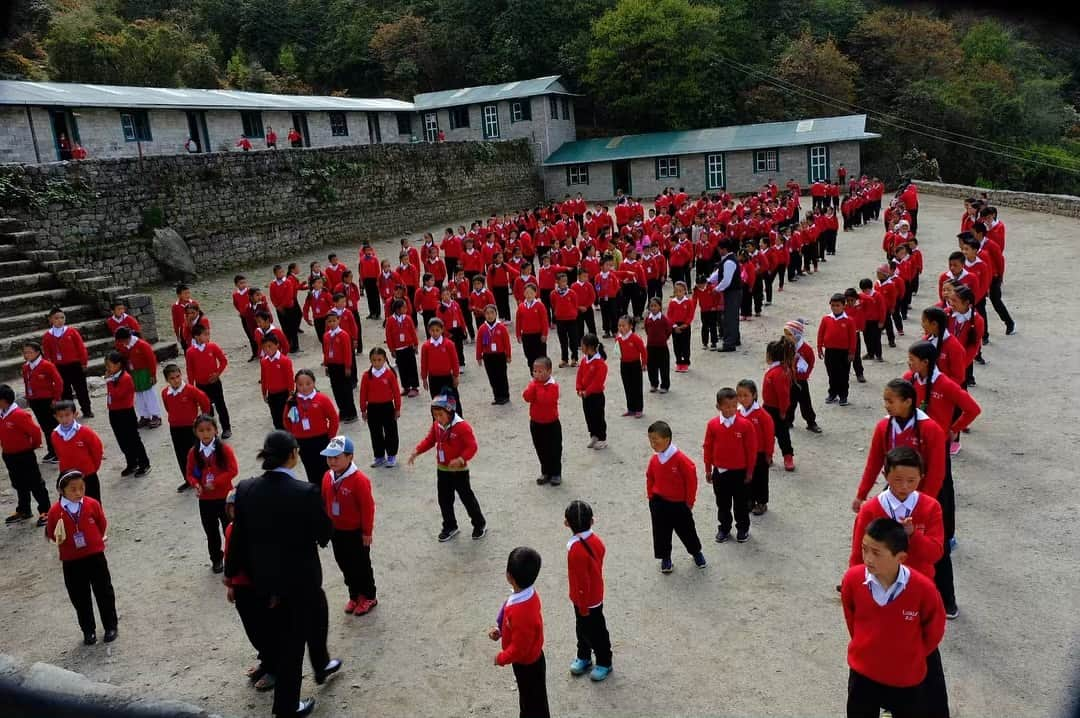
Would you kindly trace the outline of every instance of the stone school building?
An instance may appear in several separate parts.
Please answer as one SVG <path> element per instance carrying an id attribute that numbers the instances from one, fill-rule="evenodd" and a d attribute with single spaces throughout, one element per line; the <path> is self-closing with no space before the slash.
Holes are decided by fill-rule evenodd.
<path id="1" fill-rule="evenodd" d="M 545 192 L 550 199 L 580 193 L 588 200 L 609 200 L 619 190 L 636 197 L 653 198 L 667 187 L 684 187 L 690 194 L 723 189 L 735 194 L 754 192 L 772 178 L 781 186 L 790 178 L 804 185 L 820 179 L 837 179 L 837 169 L 842 165 L 850 178 L 861 173 L 860 143 L 881 136 L 865 131 L 866 115 L 856 115 L 683 131 L 654 133 L 566 142 L 543 161 Z"/>

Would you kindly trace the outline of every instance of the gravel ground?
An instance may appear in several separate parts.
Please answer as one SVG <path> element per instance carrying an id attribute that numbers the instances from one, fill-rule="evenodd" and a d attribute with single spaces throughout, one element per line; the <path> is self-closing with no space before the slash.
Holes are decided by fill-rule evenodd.
<path id="1" fill-rule="evenodd" d="M 809 317 L 813 336 L 830 294 L 854 285 L 880 262 L 881 231 L 877 225 L 839 236 L 839 255 L 823 265 L 821 273 L 779 294 L 764 318 L 743 325 L 743 349 L 736 354 L 694 353 L 692 373 L 674 376 L 671 394 L 647 396 L 644 420 L 625 419 L 617 370 L 608 382 L 609 450 L 590 452 L 570 368 L 555 373 L 563 389 L 564 485 L 539 489 L 524 402 L 493 408 L 484 374 L 471 363 L 461 385 L 466 418 L 477 428 L 481 450 L 472 467 L 473 483 L 492 530 L 482 543 L 462 537 L 440 546 L 432 456 L 422 457 L 414 469 L 371 470 L 378 506 L 373 557 L 381 604 L 369 617 L 344 617 L 345 588 L 329 550 L 324 553 L 324 585 L 331 603 L 330 648 L 346 662 L 342 674 L 321 689 L 306 681 L 324 716 L 507 716 L 517 711 L 512 672 L 490 666 L 495 647 L 484 635 L 507 591 L 503 575 L 507 551 L 521 543 L 537 547 L 545 561 L 537 586 L 544 601 L 552 714 L 566 716 L 801 716 L 842 714 L 846 690 L 846 633 L 835 586 L 845 566 L 853 517 L 849 507 L 873 424 L 883 415 L 880 387 L 905 369 L 904 343 L 867 369 L 869 384 L 853 386 L 851 407 L 824 406 L 824 369 L 811 378 L 823 435 L 793 429 L 798 470 L 791 474 L 773 468 L 770 513 L 753 521 L 753 539 L 745 545 L 712 543 L 714 499 L 703 481 L 695 515 L 710 564 L 702 573 L 676 551 L 676 573 L 662 577 L 653 561 L 643 474 L 650 452 L 645 430 L 651 419 L 671 421 L 677 443 L 700 464 L 701 442 L 716 388 L 763 375 L 765 345 L 791 317 Z M 996 317 L 974 394 L 984 408 L 955 463 L 960 548 L 954 557 L 961 616 L 949 623 L 942 652 L 955 715 L 1047 716 L 1059 711 L 1076 662 L 1077 604 L 1069 586 L 1079 570 L 1075 470 L 1080 449 L 1076 389 L 1080 333 L 1064 330 L 1076 299 L 1059 300 L 1066 268 L 1080 263 L 1076 220 L 1002 208 L 1010 248 L 1005 298 L 1019 325 L 1018 335 L 1006 338 Z M 5 650 L 31 661 L 48 661 L 153 697 L 184 699 L 230 716 L 267 715 L 270 696 L 253 693 L 242 676 L 253 655 L 218 578 L 210 572 L 194 497 L 173 492 L 178 479 L 166 429 L 142 432 L 155 469 L 143 480 L 118 477 L 123 464 L 98 397 L 99 417 L 88 422 L 106 439 L 103 494 L 111 526 L 108 552 L 121 615 L 121 637 L 113 646 L 83 648 L 54 550 L 28 525 L 1 528 L 0 628 Z M 615 650 L 615 674 L 600 686 L 569 676 L 566 668 L 574 653 L 572 609 L 566 596 L 564 506 L 575 497 L 594 504 L 597 531 L 608 544 L 606 610 Z M 270 424 L 229 298 L 232 273 L 195 283 L 194 290 L 214 322 L 214 337 L 235 361 L 225 377 L 242 476 L 256 473 L 255 453 Z M 927 270 L 914 308 L 930 303 L 936 276 L 953 246 L 961 209 L 958 201 L 927 196 L 919 217 Z M 423 399 L 407 400 L 400 424 L 404 456 L 426 430 L 430 419 Z M 366 470 L 371 446 L 362 423 L 351 425 L 360 464 Z M 167 327 L 172 293 L 166 288 L 154 292 L 158 315 Z M 510 372 L 514 397 L 524 388 L 527 370 L 516 360 Z M 261 283 L 270 276 L 268 260 L 246 272 Z M 376 322 L 364 321 L 365 345 L 382 336 Z M 0 497 L 6 513 L 15 498 L 5 479 Z M 1028 425 L 1037 423 L 1048 435 L 1032 439 Z M 355 258 L 359 239 L 337 253 Z M 298 368 L 317 359 L 310 350 L 297 361 Z M 391 255 L 391 243 L 377 244 L 381 256 Z"/>

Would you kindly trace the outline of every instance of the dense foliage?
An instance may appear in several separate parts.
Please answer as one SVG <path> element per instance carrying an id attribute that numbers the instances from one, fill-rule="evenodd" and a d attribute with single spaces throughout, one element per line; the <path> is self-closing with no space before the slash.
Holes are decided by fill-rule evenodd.
<path id="1" fill-rule="evenodd" d="M 586 135 L 687 128 L 863 112 L 871 114 L 870 128 L 884 137 L 864 147 L 867 169 L 895 180 L 904 154 L 915 147 L 938 160 L 946 181 L 1080 194 L 1080 129 L 1075 108 L 1080 95 L 1080 38 L 1049 20 L 999 16 L 939 3 L 931 8 L 869 0 L 210 0 L 10 0 L 0 6 L 0 77 L 161 86 L 230 87 L 262 91 L 408 97 L 419 92 L 556 74 L 584 96 L 579 100 L 579 133 Z"/>

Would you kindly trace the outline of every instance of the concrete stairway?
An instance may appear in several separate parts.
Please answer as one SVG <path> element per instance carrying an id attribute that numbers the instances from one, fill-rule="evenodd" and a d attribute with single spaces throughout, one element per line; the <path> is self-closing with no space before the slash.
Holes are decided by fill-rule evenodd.
<path id="1" fill-rule="evenodd" d="M 85 341 L 91 358 L 90 375 L 103 373 L 103 357 L 114 347 L 106 322 L 108 297 L 129 295 L 132 289 L 125 287 L 110 287 L 107 279 L 96 275 L 95 271 L 75 268 L 71 260 L 63 259 L 58 251 L 37 249 L 35 232 L 25 230 L 18 220 L 0 217 L 0 380 L 13 381 L 18 378 L 22 361 L 22 343 L 27 340 L 39 341 L 49 326 L 47 316 L 51 307 L 58 306 L 66 312 L 68 325 L 78 329 Z M 160 360 L 176 356 L 177 350 L 174 342 L 157 342 L 154 346 Z M 19 381 L 13 385 L 18 393 L 23 388 Z"/>

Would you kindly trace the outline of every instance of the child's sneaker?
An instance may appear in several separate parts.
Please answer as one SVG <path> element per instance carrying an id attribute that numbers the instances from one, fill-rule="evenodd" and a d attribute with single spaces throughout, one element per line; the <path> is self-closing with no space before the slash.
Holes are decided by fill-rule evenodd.
<path id="1" fill-rule="evenodd" d="M 658 390 L 660 394 L 667 394 L 669 391 L 669 389 L 665 388 L 661 388 Z"/>
<path id="2" fill-rule="evenodd" d="M 362 596 L 357 602 L 353 615 L 360 616 L 369 613 L 372 609 L 378 605 L 377 599 L 369 599 Z"/>
<path id="3" fill-rule="evenodd" d="M 551 486 L 560 486 L 562 482 L 561 476 L 557 475 L 552 475 L 549 482 Z"/>
<path id="4" fill-rule="evenodd" d="M 662 559 L 660 563 L 660 572 L 663 574 L 669 574 L 673 572 L 673 562 L 669 559 Z"/>
<path id="5" fill-rule="evenodd" d="M 958 605 L 954 604 L 945 608 L 945 615 L 947 619 L 952 620 L 957 618 L 959 614 Z"/>
<path id="6" fill-rule="evenodd" d="M 839 406 L 844 407 L 849 406 L 849 402 L 847 397 L 841 397 L 839 400 Z"/>
<path id="7" fill-rule="evenodd" d="M 829 394 L 826 399 L 825 402 L 827 404 L 832 404 L 837 403 L 838 399 L 835 395 Z"/>
<path id="8" fill-rule="evenodd" d="M 955 456 L 959 454 L 961 450 L 961 443 L 958 441 L 951 441 L 950 443 L 949 452 L 951 456 Z"/>
<path id="9" fill-rule="evenodd" d="M 589 449 L 595 448 L 596 444 L 599 440 L 594 436 L 590 436 L 590 440 L 588 444 L 587 443 L 587 448 L 591 448 Z"/>
<path id="10" fill-rule="evenodd" d="M 28 512 L 15 511 L 5 519 L 5 524 L 12 524 L 27 520 L 31 518 L 31 514 Z"/>
<path id="11" fill-rule="evenodd" d="M 785 471 L 793 472 L 795 469 L 795 464 L 793 455 L 784 455 L 784 467 Z"/>
<path id="12" fill-rule="evenodd" d="M 634 412 L 628 410 L 622 414 L 622 417 L 632 417 L 634 416 Z"/>
<path id="13" fill-rule="evenodd" d="M 639 419 L 643 417 L 643 412 L 637 411 L 639 412 L 633 412 L 632 416 L 635 418 Z"/>
<path id="14" fill-rule="evenodd" d="M 383 468 L 396 468 L 397 464 L 396 456 L 390 456 L 386 458 L 384 465 L 383 463 Z"/>
<path id="15" fill-rule="evenodd" d="M 551 477 L 543 475 L 536 479 L 537 485 L 543 485 L 548 483 L 551 481 Z"/>
<path id="16" fill-rule="evenodd" d="M 385 457 L 376 457 L 370 465 L 371 468 L 376 468 L 385 465 L 386 461 Z"/>
<path id="17" fill-rule="evenodd" d="M 808 423 L 806 428 L 809 431 L 816 434 L 821 434 L 822 430 L 819 425 L 818 426 L 815 421 L 814 423 Z"/>
<path id="18" fill-rule="evenodd" d="M 453 538 L 459 533 L 459 529 L 455 528 L 449 530 L 445 529 L 441 531 L 438 535 L 438 542 L 446 542 Z"/>
<path id="19" fill-rule="evenodd" d="M 693 556 L 693 560 L 695 565 L 698 569 L 704 569 L 707 565 L 707 561 L 702 552 L 700 551 Z"/>
<path id="20" fill-rule="evenodd" d="M 715 543 L 724 543 L 728 541 L 730 537 L 730 531 L 725 531 L 722 529 L 718 529 L 715 538 Z"/>
<path id="21" fill-rule="evenodd" d="M 590 674 L 590 679 L 595 682 L 600 682 L 606 679 L 611 673 L 613 669 L 610 667 L 596 666 Z"/>
<path id="22" fill-rule="evenodd" d="M 134 478 L 140 478 L 146 476 L 151 470 L 151 466 L 148 464 L 137 468 L 134 473 Z"/>
<path id="23" fill-rule="evenodd" d="M 345 605 L 344 609 L 344 613 L 348 614 L 352 614 L 356 609 L 358 601 L 351 598 Z"/>
<path id="24" fill-rule="evenodd" d="M 742 532 L 737 532 L 736 539 L 738 543 L 743 543 L 747 542 L 750 538 L 750 532 L 751 531 L 747 530 Z"/>
<path id="25" fill-rule="evenodd" d="M 580 676 L 588 672 L 593 665 L 591 661 L 579 658 L 577 658 L 570 664 L 570 674 L 576 676 Z"/>
<path id="26" fill-rule="evenodd" d="M 486 526 L 478 528 L 474 528 L 471 535 L 472 540 L 479 540 L 484 538 L 487 534 L 487 530 Z"/>
<path id="27" fill-rule="evenodd" d="M 608 448 L 608 444 L 607 444 L 606 440 L 597 440 L 595 444 L 592 448 L 600 450 Z"/>

